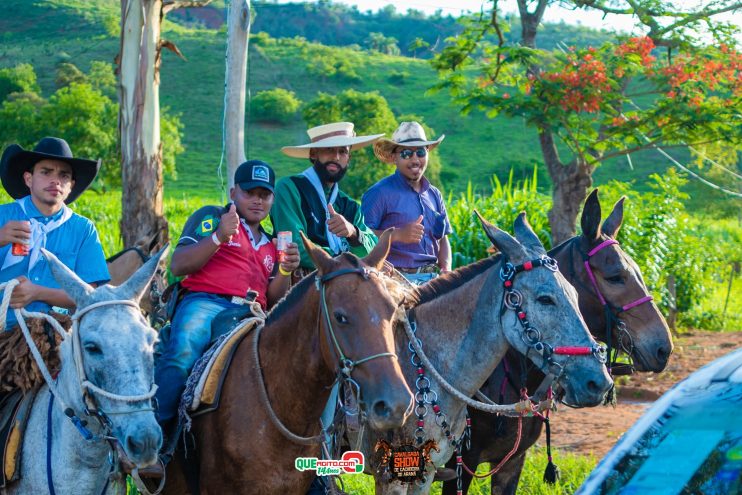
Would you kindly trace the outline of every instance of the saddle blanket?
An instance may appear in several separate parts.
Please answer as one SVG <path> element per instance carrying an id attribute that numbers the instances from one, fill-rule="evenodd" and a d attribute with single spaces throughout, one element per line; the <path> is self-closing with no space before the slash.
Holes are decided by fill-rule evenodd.
<path id="1" fill-rule="evenodd" d="M 239 325 L 228 333 L 220 337 L 214 344 L 199 360 L 194 367 L 192 372 L 188 379 L 179 410 L 181 414 L 190 411 L 205 410 L 206 412 L 217 408 L 223 382 L 235 351 L 240 342 L 253 330 L 264 323 L 264 319 L 259 317 L 252 317 L 241 321 Z"/>

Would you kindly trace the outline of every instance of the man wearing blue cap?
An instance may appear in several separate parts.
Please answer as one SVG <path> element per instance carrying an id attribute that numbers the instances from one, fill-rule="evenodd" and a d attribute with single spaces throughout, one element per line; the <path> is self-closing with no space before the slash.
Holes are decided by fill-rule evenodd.
<path id="1" fill-rule="evenodd" d="M 24 308 L 28 311 L 45 312 L 53 307 L 73 309 L 75 304 L 56 282 L 41 252 L 42 247 L 54 254 L 84 281 L 93 286 L 105 283 L 110 279 L 103 251 L 96 228 L 90 220 L 73 212 L 67 205 L 73 202 L 91 185 L 100 167 L 100 161 L 74 158 L 67 142 L 60 138 L 48 137 L 41 140 L 33 150 L 25 150 L 17 144 L 10 145 L 4 150 L 0 164 L 0 178 L 5 189 L 16 201 L 0 206 L 0 284 L 16 278 L 20 283 L 13 289 L 5 329 L 11 329 L 17 322 L 11 309 Z"/>
<path id="2" fill-rule="evenodd" d="M 191 215 L 187 221 L 172 257 L 171 270 L 174 276 L 185 276 L 180 285 L 187 292 L 179 303 L 171 324 L 171 334 L 165 345 L 163 353 L 156 363 L 155 380 L 158 386 L 157 399 L 159 404 L 158 419 L 162 425 L 175 419 L 178 404 L 188 376 L 194 364 L 218 335 L 212 335 L 211 322 L 221 311 L 238 307 L 247 303 L 247 293 L 252 290 L 257 294 L 255 300 L 265 309 L 279 300 L 289 287 L 290 275 L 299 265 L 299 253 L 296 243 L 289 243 L 281 263 L 277 262 L 277 248 L 261 227 L 261 221 L 269 215 L 274 199 L 275 173 L 268 164 L 259 160 L 250 160 L 240 165 L 234 175 L 235 186 L 230 191 L 231 203 L 225 207 L 205 206 Z"/>

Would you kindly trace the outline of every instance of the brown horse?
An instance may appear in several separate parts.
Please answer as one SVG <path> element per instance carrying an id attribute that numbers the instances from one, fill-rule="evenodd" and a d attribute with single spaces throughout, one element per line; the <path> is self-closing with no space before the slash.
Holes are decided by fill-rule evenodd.
<path id="1" fill-rule="evenodd" d="M 111 278 L 110 285 L 119 286 L 149 260 L 153 253 L 157 252 L 161 246 L 156 245 L 152 239 L 138 241 L 135 246 L 124 249 L 106 260 Z M 166 267 L 167 259 L 163 259 L 158 267 L 147 292 L 140 300 L 140 309 L 148 316 L 151 325 L 157 328 L 164 324 L 165 320 L 162 310 L 161 296 L 167 286 Z"/>
<path id="2" fill-rule="evenodd" d="M 596 188 L 586 200 L 581 219 L 582 235 L 571 238 L 548 252 L 558 261 L 560 270 L 578 292 L 580 311 L 594 337 L 606 341 L 611 340 L 612 347 L 630 355 L 638 370 L 658 372 L 665 368 L 673 347 L 669 330 L 657 306 L 648 299 L 648 292 L 636 263 L 614 242 L 623 218 L 623 197 L 618 201 L 601 228 L 601 209 Z M 523 418 L 521 437 L 518 446 L 517 419 L 494 416 L 480 411 L 469 410 L 472 421 L 471 448 L 463 451 L 463 463 L 474 471 L 479 463 L 490 462 L 493 469 L 507 456 L 512 456 L 491 479 L 491 494 L 515 494 L 525 458 L 525 451 L 534 444 L 541 435 L 543 420 L 535 418 Z M 525 377 L 521 359 L 516 352 L 510 350 L 481 391 L 497 403 L 508 403 L 518 400 L 520 388 L 525 385 L 530 392 L 539 386 L 545 375 L 532 368 Z M 449 495 L 456 494 L 456 480 L 444 483 L 443 493 Z M 464 470 L 462 476 L 462 489 L 466 493 L 473 477 Z M 456 466 L 455 457 L 446 465 L 453 470 Z M 587 267 L 594 276 L 592 281 Z"/>
<path id="3" fill-rule="evenodd" d="M 195 465 L 186 468 L 198 474 L 201 494 L 305 494 L 314 476 L 313 471 L 298 471 L 295 467 L 296 457 L 320 457 L 320 445 L 311 437 L 320 434 L 319 419 L 341 367 L 352 369 L 352 378 L 360 387 L 360 406 L 374 429 L 387 430 L 402 425 L 411 406 L 412 397 L 394 353 L 393 324 L 403 293 L 391 294 L 387 288 L 388 278 L 378 274 L 389 251 L 392 235 L 390 230 L 381 235 L 375 249 L 362 260 L 348 253 L 333 258 L 304 238 L 307 250 L 318 269 L 298 283 L 268 316 L 262 331 L 253 331 L 239 345 L 223 385 L 219 410 L 194 418 L 193 431 L 198 450 Z M 168 465 L 166 493 L 189 493 L 185 485 L 183 459 Z M 292 435 L 303 436 L 304 440 L 288 439 Z"/>

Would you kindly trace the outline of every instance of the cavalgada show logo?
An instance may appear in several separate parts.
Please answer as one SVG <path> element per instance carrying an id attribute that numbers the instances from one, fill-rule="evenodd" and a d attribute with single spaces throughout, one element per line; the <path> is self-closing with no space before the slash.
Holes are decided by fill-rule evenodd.
<path id="1" fill-rule="evenodd" d="M 362 452 L 356 451 L 348 451 L 342 454 L 341 460 L 331 460 L 319 459 L 315 457 L 299 457 L 295 459 L 295 468 L 300 471 L 310 470 L 314 470 L 318 476 L 336 475 L 345 474 L 359 474 L 363 472 L 364 466 L 364 456 Z"/>

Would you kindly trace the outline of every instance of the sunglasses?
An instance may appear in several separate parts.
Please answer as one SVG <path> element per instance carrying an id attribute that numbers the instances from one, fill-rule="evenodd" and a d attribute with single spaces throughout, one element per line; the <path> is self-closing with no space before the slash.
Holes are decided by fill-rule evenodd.
<path id="1" fill-rule="evenodd" d="M 414 150 L 408 149 L 402 150 L 399 154 L 402 159 L 407 159 L 411 158 L 413 154 L 420 158 L 426 157 L 427 153 L 427 149 L 423 148 L 418 148 Z"/>

